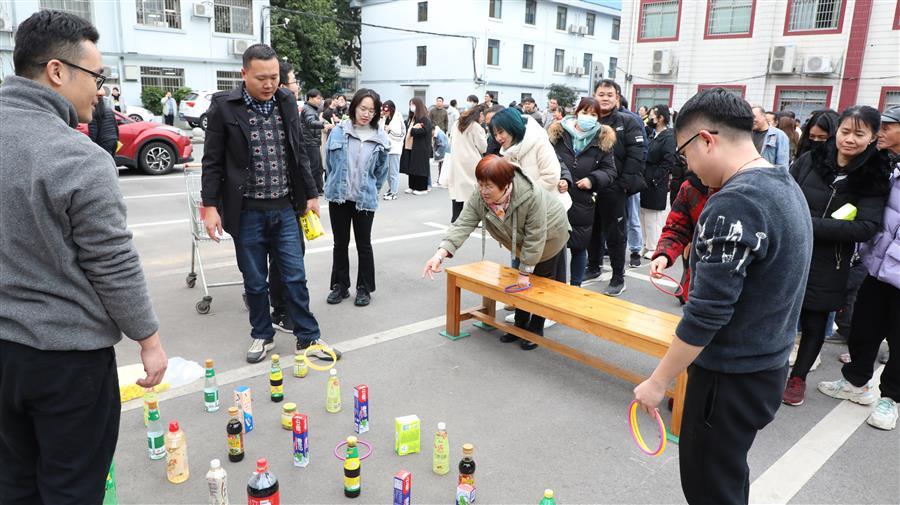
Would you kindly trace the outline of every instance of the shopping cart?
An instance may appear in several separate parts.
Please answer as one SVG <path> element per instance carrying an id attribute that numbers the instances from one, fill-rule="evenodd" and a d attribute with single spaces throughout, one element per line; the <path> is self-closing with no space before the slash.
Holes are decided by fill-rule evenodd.
<path id="1" fill-rule="evenodd" d="M 240 285 L 244 284 L 240 281 L 208 283 L 203 267 L 200 248 L 200 242 L 212 242 L 206 231 L 203 219 L 203 207 L 201 197 L 201 164 L 193 163 L 188 163 L 178 166 L 184 169 L 191 229 L 191 269 L 185 280 L 187 287 L 194 288 L 196 284 L 198 270 L 204 293 L 203 298 L 194 306 L 199 314 L 208 314 L 210 310 L 212 299 L 209 292 L 210 288 Z M 231 241 L 231 235 L 224 234 L 220 237 L 220 241 Z"/>

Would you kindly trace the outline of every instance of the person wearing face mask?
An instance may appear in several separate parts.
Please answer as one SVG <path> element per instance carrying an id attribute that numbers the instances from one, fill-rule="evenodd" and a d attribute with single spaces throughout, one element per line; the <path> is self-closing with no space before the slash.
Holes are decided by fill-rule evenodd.
<path id="1" fill-rule="evenodd" d="M 488 155 L 478 162 L 475 171 L 478 189 L 469 196 L 460 215 L 447 232 L 434 256 L 426 262 L 422 275 L 433 279 L 433 274 L 440 272 L 443 260 L 454 255 L 478 225 L 482 222 L 482 249 L 488 233 L 505 248 L 511 251 L 512 259 L 517 261 L 519 274 L 516 284 L 521 287 L 528 286 L 530 276 L 539 276 L 565 282 L 564 271 L 561 279 L 559 267 L 570 229 L 565 210 L 557 198 L 543 189 L 519 168 L 504 158 L 494 155 Z M 543 336 L 544 318 L 516 308 L 515 326 Z M 534 350 L 538 345 L 506 333 L 500 340 L 506 343 L 519 341 L 522 350 Z"/>
<path id="2" fill-rule="evenodd" d="M 796 156 L 797 160 L 806 152 L 817 146 L 822 144 L 834 136 L 836 132 L 839 115 L 836 111 L 829 109 L 820 110 L 814 111 L 809 119 L 802 129 L 798 142 Z"/>
<path id="3" fill-rule="evenodd" d="M 530 116 L 524 116 L 517 110 L 513 108 L 506 108 L 493 116 L 490 122 L 490 129 L 495 139 L 500 146 L 500 155 L 521 168 L 524 173 L 546 191 L 566 193 L 566 188 L 560 186 L 561 165 L 552 145 L 549 141 L 546 131 Z"/>
<path id="4" fill-rule="evenodd" d="M 791 174 L 802 190 L 808 205 L 813 225 L 813 253 L 800 318 L 802 334 L 794 366 L 784 391 L 783 403 L 799 407 L 804 401 L 807 375 L 820 351 L 824 341 L 829 312 L 839 309 L 844 302 L 849 277 L 850 263 L 857 242 L 865 242 L 872 238 L 881 226 L 886 199 L 890 189 L 888 161 L 877 150 L 875 143 L 880 124 L 880 113 L 871 106 L 855 106 L 847 109 L 840 115 L 836 137 L 802 155 L 791 167 Z M 834 213 L 848 204 L 856 207 L 856 216 L 852 219 L 833 217 Z"/>
<path id="5" fill-rule="evenodd" d="M 409 103 L 409 114 L 406 126 L 406 135 L 400 161 L 400 172 L 408 175 L 409 181 L 409 186 L 404 192 L 408 194 L 425 195 L 428 191 L 428 183 L 431 169 L 430 164 L 433 148 L 432 142 L 433 134 L 433 124 L 428 116 L 428 111 L 422 99 L 415 96 Z"/>
<path id="6" fill-rule="evenodd" d="M 580 101 L 573 115 L 553 124 L 548 131 L 549 140 L 554 146 L 557 156 L 568 169 L 572 183 L 563 179 L 560 184 L 566 186 L 573 203 L 567 214 L 572 230 L 568 245 L 571 250 L 570 284 L 581 287 L 587 262 L 587 249 L 590 243 L 595 215 L 595 207 L 594 196 L 595 192 L 611 186 L 618 176 L 612 151 L 616 140 L 614 131 L 610 127 L 598 124 L 599 108 L 594 98 L 584 97 Z"/>
<path id="7" fill-rule="evenodd" d="M 654 130 L 650 141 L 644 176 L 647 186 L 640 194 L 640 220 L 643 239 L 644 257 L 648 259 L 652 259 L 666 219 L 667 209 L 667 198 L 670 176 L 675 166 L 677 157 L 674 130 L 669 128 L 671 118 L 668 106 L 664 104 L 659 104 L 651 108 L 649 115 L 649 124 L 653 125 Z"/>

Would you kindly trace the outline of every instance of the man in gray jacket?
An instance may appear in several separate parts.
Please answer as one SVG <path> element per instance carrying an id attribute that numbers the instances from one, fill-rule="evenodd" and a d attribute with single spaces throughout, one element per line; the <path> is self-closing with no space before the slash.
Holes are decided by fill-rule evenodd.
<path id="1" fill-rule="evenodd" d="M 5 504 L 100 504 L 117 440 L 120 415 L 119 387 L 114 349 L 122 334 L 139 343 L 146 377 L 137 381 L 144 388 L 161 382 L 167 362 L 139 259 L 126 226 L 124 201 L 118 187 L 116 168 L 110 156 L 74 127 L 90 120 L 104 80 L 97 30 L 81 17 L 57 11 L 41 10 L 22 22 L 17 29 L 13 57 L 16 76 L 6 78 L 0 90 L 0 207 L 0 462 L 0 500 Z"/>

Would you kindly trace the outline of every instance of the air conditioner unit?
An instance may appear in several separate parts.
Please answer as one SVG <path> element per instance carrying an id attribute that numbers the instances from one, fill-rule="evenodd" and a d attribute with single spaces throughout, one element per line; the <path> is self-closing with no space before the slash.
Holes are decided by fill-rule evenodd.
<path id="1" fill-rule="evenodd" d="M 0 32 L 12 32 L 13 30 L 11 19 L 4 15 L 0 17 Z"/>
<path id="2" fill-rule="evenodd" d="M 212 4 L 208 3 L 199 2 L 193 4 L 193 16 L 197 17 L 208 18 L 212 18 L 214 15 L 214 10 Z"/>
<path id="3" fill-rule="evenodd" d="M 118 81 L 119 77 L 117 69 L 109 66 L 104 66 L 102 74 L 106 76 L 109 80 Z"/>
<path id="4" fill-rule="evenodd" d="M 124 68 L 125 81 L 136 81 L 140 79 L 140 67 L 136 65 L 126 65 Z"/>
<path id="5" fill-rule="evenodd" d="M 831 57 L 826 55 L 813 55 L 805 57 L 804 61 L 803 72 L 809 74 L 829 74 L 834 72 L 834 66 Z"/>
<path id="6" fill-rule="evenodd" d="M 792 74 L 794 71 L 794 65 L 796 54 L 796 46 L 792 45 L 777 45 L 772 48 L 769 66 L 769 74 Z"/>
<path id="7" fill-rule="evenodd" d="M 581 35 L 586 35 L 587 33 L 587 26 L 579 26 L 578 29 L 578 33 Z"/>
<path id="8" fill-rule="evenodd" d="M 578 33 L 579 31 L 579 26 L 575 24 L 569 24 L 568 29 L 569 33 Z"/>
<path id="9" fill-rule="evenodd" d="M 155 27 L 166 28 L 170 27 L 167 21 L 157 21 L 153 23 L 154 28 Z"/>
<path id="10" fill-rule="evenodd" d="M 232 42 L 232 54 L 237 55 L 242 55 L 254 42 L 249 40 L 243 39 L 233 39 Z"/>
<path id="11" fill-rule="evenodd" d="M 585 71 L 584 67 L 578 66 L 579 67 L 575 67 L 575 74 L 579 76 L 580 76 L 584 75 Z"/>
<path id="12" fill-rule="evenodd" d="M 671 50 L 665 49 L 654 50 L 652 59 L 651 74 L 667 75 L 672 72 L 672 55 Z"/>

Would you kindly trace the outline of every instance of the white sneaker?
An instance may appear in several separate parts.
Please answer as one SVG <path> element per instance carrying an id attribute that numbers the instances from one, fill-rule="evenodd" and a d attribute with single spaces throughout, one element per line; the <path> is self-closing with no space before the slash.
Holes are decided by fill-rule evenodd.
<path id="1" fill-rule="evenodd" d="M 824 394 L 833 398 L 844 399 L 863 405 L 869 405 L 875 402 L 876 400 L 871 387 L 867 384 L 862 387 L 857 387 L 853 385 L 846 379 L 842 378 L 835 381 L 824 381 L 818 383 L 818 390 Z"/>
<path id="2" fill-rule="evenodd" d="M 419 196 L 428 194 L 428 192 L 427 190 L 421 191 L 423 190 L 414 190 L 413 189 L 412 194 L 415 195 Z"/>
<path id="3" fill-rule="evenodd" d="M 342 352 L 334 348 L 325 342 L 323 339 L 319 338 L 308 345 L 304 345 L 298 342 L 296 346 L 295 354 L 299 355 L 304 353 L 309 346 L 314 345 L 321 345 L 333 351 L 336 359 L 341 360 Z M 325 361 L 333 361 L 332 355 L 322 350 L 317 350 L 308 355 L 310 356 Z"/>
<path id="4" fill-rule="evenodd" d="M 649 250 L 645 252 L 643 256 L 645 259 L 652 260 L 655 253 L 655 250 L 651 251 L 652 250 Z"/>
<path id="5" fill-rule="evenodd" d="M 816 359 L 810 369 L 810 371 L 813 371 L 817 369 L 821 363 L 821 355 L 817 355 Z"/>
<path id="6" fill-rule="evenodd" d="M 406 188 L 404 191 L 404 193 L 408 194 L 412 194 L 414 190 L 413 190 L 410 188 Z"/>
<path id="7" fill-rule="evenodd" d="M 896 402 L 891 399 L 886 397 L 881 397 L 870 415 L 867 419 L 868 424 L 879 429 L 886 430 L 893 430 L 896 426 L 898 418 L 898 407 Z"/>
<path id="8" fill-rule="evenodd" d="M 246 359 L 248 363 L 257 363 L 262 361 L 266 357 L 266 353 L 274 349 L 275 345 L 274 340 L 257 339 L 253 339 L 250 347 L 247 352 Z"/>
<path id="9" fill-rule="evenodd" d="M 547 329 L 557 324 L 557 322 L 549 319 L 545 319 L 544 325 L 544 329 Z M 515 323 L 515 313 L 511 313 L 513 314 L 510 314 L 505 317 L 505 321 L 508 323 Z"/>

